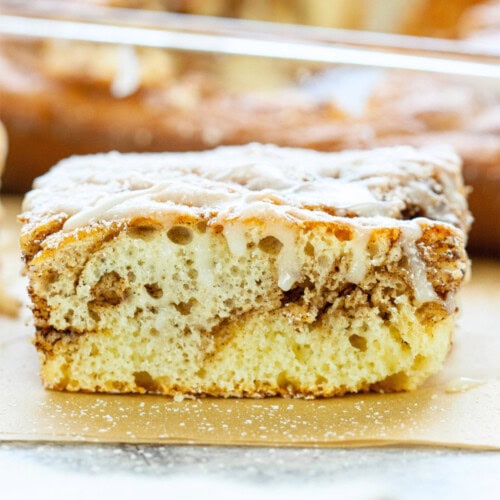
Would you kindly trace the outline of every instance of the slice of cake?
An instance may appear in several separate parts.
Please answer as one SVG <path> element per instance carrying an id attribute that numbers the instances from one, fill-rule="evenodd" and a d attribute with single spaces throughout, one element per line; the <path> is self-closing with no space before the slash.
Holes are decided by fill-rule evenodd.
<path id="1" fill-rule="evenodd" d="M 63 390 L 255 397 L 277 395 L 305 397 L 342 395 L 347 392 L 412 390 L 441 368 L 451 344 L 456 312 L 454 297 L 467 275 L 466 235 L 470 222 L 458 157 L 447 148 L 429 150 L 398 147 L 361 152 L 327 153 L 254 144 L 196 153 L 121 155 L 117 153 L 69 158 L 38 179 L 25 200 L 21 241 L 29 282 L 43 382 L 47 388 Z"/>

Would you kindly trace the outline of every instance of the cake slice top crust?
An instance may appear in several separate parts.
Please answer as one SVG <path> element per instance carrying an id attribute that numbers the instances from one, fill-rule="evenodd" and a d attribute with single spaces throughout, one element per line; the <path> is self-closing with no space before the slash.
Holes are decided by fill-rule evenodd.
<path id="1" fill-rule="evenodd" d="M 112 153 L 69 158 L 61 162 L 49 172 L 35 181 L 34 188 L 25 198 L 23 220 L 25 237 L 38 227 L 56 219 L 61 223 L 56 225 L 62 234 L 93 224 L 127 220 L 139 216 L 169 219 L 183 217 L 207 220 L 211 223 L 222 224 L 230 220 L 261 219 L 324 222 L 347 218 L 362 218 L 371 226 L 384 227 L 397 221 L 423 217 L 433 221 L 449 224 L 466 233 L 472 220 L 467 207 L 459 157 L 449 148 L 416 149 L 404 146 L 363 151 L 328 153 L 258 144 L 222 148 L 203 152 L 156 154 L 126 154 Z"/>

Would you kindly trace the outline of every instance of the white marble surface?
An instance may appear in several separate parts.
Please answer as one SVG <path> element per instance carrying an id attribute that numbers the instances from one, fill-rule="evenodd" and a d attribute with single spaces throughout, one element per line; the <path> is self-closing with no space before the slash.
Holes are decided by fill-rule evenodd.
<path id="1" fill-rule="evenodd" d="M 386 500 L 399 499 L 500 499 L 500 452 L 419 448 L 308 449 L 181 446 L 25 444 L 4 442 L 0 447 L 0 498 L 41 498 L 60 499 L 117 498 L 124 499 L 158 497 L 187 499 L 213 497 L 218 499 L 321 498 Z"/>

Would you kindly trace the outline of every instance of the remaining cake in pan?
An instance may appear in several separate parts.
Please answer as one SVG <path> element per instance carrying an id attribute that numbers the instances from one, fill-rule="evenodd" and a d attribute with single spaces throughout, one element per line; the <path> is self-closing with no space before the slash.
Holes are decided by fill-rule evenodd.
<path id="1" fill-rule="evenodd" d="M 254 397 L 276 395 L 306 397 L 339 395 L 348 392 L 375 390 L 412 390 L 440 368 L 450 348 L 456 312 L 454 297 L 467 273 L 468 261 L 464 248 L 470 220 L 457 156 L 449 149 L 420 150 L 399 147 L 360 152 L 326 153 L 253 144 L 198 153 L 103 155 L 69 158 L 37 180 L 24 203 L 22 246 L 29 282 L 43 382 L 47 388 L 67 390 Z"/>

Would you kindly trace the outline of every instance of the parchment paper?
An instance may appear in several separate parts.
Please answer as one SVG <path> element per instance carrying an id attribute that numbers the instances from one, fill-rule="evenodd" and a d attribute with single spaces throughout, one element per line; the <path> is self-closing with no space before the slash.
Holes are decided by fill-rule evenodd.
<path id="1" fill-rule="evenodd" d="M 136 443 L 184 443 L 230 445 L 331 446 L 351 446 L 393 444 L 423 444 L 490 449 L 500 449 L 500 262 L 477 261 L 473 265 L 473 279 L 462 292 L 462 314 L 453 349 L 443 372 L 429 380 L 423 388 L 413 393 L 360 395 L 320 400 L 266 399 L 262 400 L 206 399 L 175 401 L 166 397 L 148 396 L 75 394 L 44 391 L 39 380 L 37 355 L 30 341 L 34 329 L 26 324 L 30 314 L 25 310 L 18 321 L 0 317 L 0 440 Z M 18 276 L 20 268 L 17 245 L 17 227 L 14 220 L 19 207 L 19 198 L 10 198 L 5 201 L 8 219 L 1 224 L 12 244 L 2 254 L 3 272 L 7 277 L 11 291 L 26 302 L 24 280 Z"/>

